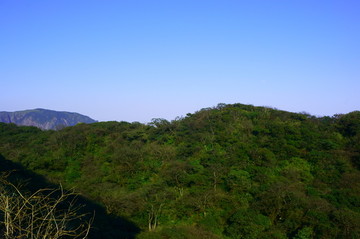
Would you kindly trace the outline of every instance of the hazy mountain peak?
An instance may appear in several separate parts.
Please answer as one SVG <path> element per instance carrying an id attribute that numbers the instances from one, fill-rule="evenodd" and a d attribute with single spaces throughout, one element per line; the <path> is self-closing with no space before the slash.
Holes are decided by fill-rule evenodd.
<path id="1" fill-rule="evenodd" d="M 0 112 L 0 122 L 9 123 L 13 123 L 18 125 L 27 126 L 34 126 L 44 130 L 55 129 L 59 129 L 64 127 L 71 126 L 75 125 L 79 123 L 91 123 L 98 122 L 87 116 L 72 112 L 58 111 L 51 110 L 39 108 L 35 109 L 26 110 L 11 112 Z"/>

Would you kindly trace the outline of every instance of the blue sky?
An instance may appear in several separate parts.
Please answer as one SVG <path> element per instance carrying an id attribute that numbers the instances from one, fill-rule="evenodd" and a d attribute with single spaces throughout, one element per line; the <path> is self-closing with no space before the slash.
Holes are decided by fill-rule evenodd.
<path id="1" fill-rule="evenodd" d="M 43 108 L 81 113 L 101 121 L 118 120 L 148 122 L 153 118 L 165 118 L 169 120 L 220 103 L 240 103 L 274 107 L 293 112 L 305 111 L 319 116 L 360 110 L 360 1 L 354 0 L 260 0 L 237 1 L 219 0 L 171 0 L 165 1 L 125 0 L 121 1 L 65 0 L 44 1 L 0 0 L 0 111 L 11 111 L 38 108 Z"/>

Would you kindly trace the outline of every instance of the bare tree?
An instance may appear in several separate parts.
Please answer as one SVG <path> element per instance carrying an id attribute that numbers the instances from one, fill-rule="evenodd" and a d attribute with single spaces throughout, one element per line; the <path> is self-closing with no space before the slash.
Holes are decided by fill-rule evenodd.
<path id="1" fill-rule="evenodd" d="M 158 224 L 158 219 L 161 214 L 161 212 L 163 204 L 160 204 L 157 208 L 152 204 L 151 203 L 151 208 L 152 209 L 148 210 L 148 225 L 149 231 L 153 231 L 157 228 Z"/>
<path id="2" fill-rule="evenodd" d="M 19 187 L 9 182 L 4 177 L 0 177 L 0 227 L 1 237 L 8 239 L 18 239 L 27 238 L 36 239 L 40 238 L 44 239 L 70 238 L 87 238 L 93 218 L 86 221 L 87 215 L 80 212 L 81 206 L 76 205 L 76 195 L 71 191 L 65 191 L 60 184 L 59 189 L 40 189 L 33 193 L 25 193 L 20 191 Z"/>

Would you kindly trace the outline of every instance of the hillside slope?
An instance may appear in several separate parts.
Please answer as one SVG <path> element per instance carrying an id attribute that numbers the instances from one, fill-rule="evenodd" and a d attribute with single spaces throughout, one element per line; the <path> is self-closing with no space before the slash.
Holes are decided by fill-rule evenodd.
<path id="1" fill-rule="evenodd" d="M 216 107 L 201 110 L 170 122 L 163 119 L 156 119 L 149 124 L 118 122 L 104 122 L 88 125 L 82 124 L 56 131 L 43 131 L 29 127 L 20 127 L 10 124 L 0 124 L 0 153 L 7 159 L 22 165 L 26 168 L 44 176 L 53 183 L 61 183 L 69 188 L 75 187 L 78 192 L 105 207 L 108 214 L 126 218 L 142 230 L 135 238 L 360 238 L 360 112 L 319 118 L 309 115 L 292 113 L 261 107 L 239 104 L 227 105 L 221 104 Z"/>

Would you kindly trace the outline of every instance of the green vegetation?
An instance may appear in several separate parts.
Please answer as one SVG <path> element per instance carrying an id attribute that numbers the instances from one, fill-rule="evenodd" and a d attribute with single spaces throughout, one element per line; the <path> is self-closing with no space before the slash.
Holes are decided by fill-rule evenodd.
<path id="1" fill-rule="evenodd" d="M 306 114 L 291 113 L 268 108 L 237 104 L 231 105 L 220 104 L 216 107 L 205 109 L 170 122 L 163 119 L 155 119 L 149 124 L 118 122 L 102 122 L 89 125 L 82 124 L 56 131 L 42 131 L 33 127 L 19 127 L 12 124 L 0 124 L 0 152 L 4 158 L 47 178 L 52 183 L 62 183 L 65 188 L 74 188 L 79 193 L 103 206 L 109 215 L 123 218 L 135 224 L 141 231 L 135 235 L 123 234 L 124 238 L 214 238 L 360 238 L 360 112 L 319 118 Z"/>

